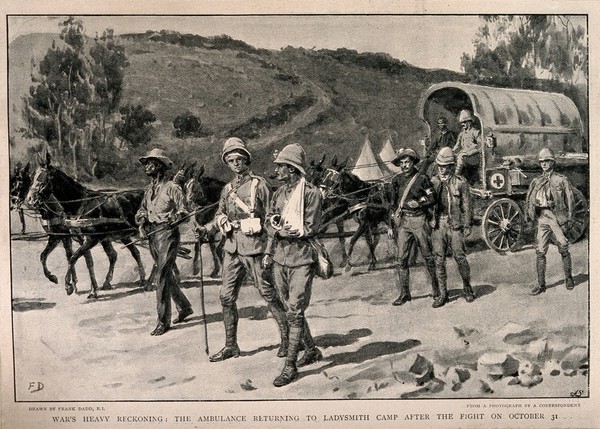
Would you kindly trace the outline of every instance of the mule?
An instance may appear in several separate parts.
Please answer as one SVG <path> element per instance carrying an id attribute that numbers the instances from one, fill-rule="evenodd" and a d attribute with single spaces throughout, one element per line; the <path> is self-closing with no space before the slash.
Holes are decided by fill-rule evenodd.
<path id="1" fill-rule="evenodd" d="M 343 222 L 352 216 L 358 224 L 357 230 L 352 235 L 347 252 L 345 248 L 345 242 L 341 241 L 343 250 L 341 266 L 348 270 L 352 267 L 350 260 L 354 247 L 358 239 L 364 235 L 369 249 L 370 259 L 368 270 L 374 270 L 377 262 L 375 251 L 379 238 L 377 231 L 380 223 L 384 223 L 389 226 L 391 213 L 390 206 L 386 197 L 383 184 L 375 184 L 364 182 L 346 169 L 346 163 L 338 165 L 332 161 L 332 166 L 326 170 L 321 181 L 320 186 L 324 197 L 321 233 L 332 223 L 336 223 L 339 233 L 344 234 Z"/>
<path id="2" fill-rule="evenodd" d="M 68 260 L 73 255 L 72 244 L 72 240 L 82 242 L 81 237 L 73 236 L 64 224 L 64 210 L 56 198 L 51 196 L 46 203 L 40 206 L 36 211 L 40 214 L 42 227 L 48 236 L 48 240 L 45 247 L 40 255 L 40 259 L 45 277 L 53 283 L 58 284 L 58 278 L 47 268 L 47 258 L 58 245 L 62 243 Z M 32 178 L 29 173 L 30 167 L 30 162 L 23 168 L 17 163 L 14 176 L 11 179 L 11 187 L 10 191 L 11 199 L 11 208 L 16 208 L 19 212 L 21 218 L 22 228 L 22 233 L 25 233 L 24 214 L 24 206 L 27 206 L 26 199 L 32 184 Z M 86 252 L 85 257 L 86 263 L 93 276 L 93 261 L 90 254 Z M 74 268 L 71 272 L 71 277 L 75 286 L 78 280 L 76 271 Z"/>
<path id="3" fill-rule="evenodd" d="M 204 175 L 204 166 L 197 168 L 195 162 L 189 165 L 184 164 L 175 175 L 174 181 L 181 184 L 184 192 L 187 207 L 190 212 L 197 211 L 192 219 L 193 228 L 197 225 L 203 225 L 213 220 L 217 210 L 221 194 L 226 183 L 217 179 L 206 177 Z M 213 270 L 210 274 L 210 277 L 218 277 L 221 271 L 223 252 L 223 241 L 218 232 L 198 239 L 194 245 L 193 270 L 193 275 L 201 274 L 200 271 L 201 244 L 207 240 L 213 260 Z"/>
<path id="4" fill-rule="evenodd" d="M 115 193 L 105 193 L 88 189 L 76 180 L 52 165 L 50 156 L 48 153 L 45 158 L 38 157 L 38 166 L 30 189 L 27 196 L 26 201 L 31 207 L 44 209 L 58 217 L 74 217 L 77 225 L 70 227 L 63 222 L 66 232 L 59 233 L 83 237 L 79 248 L 68 257 L 68 268 L 65 277 L 65 288 L 68 296 L 76 290 L 74 273 L 77 260 L 86 255 L 97 243 L 101 244 L 109 259 L 109 268 L 102 286 L 102 290 L 111 289 L 117 254 L 110 241 L 119 241 L 127 247 L 137 263 L 140 277 L 140 287 L 145 283 L 145 272 L 139 251 L 132 243 L 131 237 L 137 233 L 134 218 L 143 198 L 144 190 L 123 191 Z M 97 298 L 98 285 L 93 270 L 88 262 L 90 270 L 91 290 L 88 298 Z"/>

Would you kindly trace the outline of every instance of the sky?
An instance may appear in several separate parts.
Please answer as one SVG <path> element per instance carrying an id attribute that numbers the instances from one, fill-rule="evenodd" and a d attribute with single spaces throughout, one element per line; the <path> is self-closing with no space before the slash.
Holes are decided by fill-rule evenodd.
<path id="1" fill-rule="evenodd" d="M 258 48 L 277 49 L 288 46 L 322 49 L 348 48 L 363 52 L 379 52 L 388 53 L 393 57 L 423 68 L 443 68 L 460 72 L 460 58 L 464 52 L 473 53 L 472 41 L 480 23 L 479 16 L 428 16 L 424 15 L 380 16 L 369 15 L 299 16 L 267 16 L 80 16 L 86 28 L 86 33 L 91 36 L 108 28 L 114 29 L 116 34 L 144 32 L 148 30 L 171 30 L 208 36 L 226 34 Z M 58 33 L 58 23 L 65 17 L 53 16 L 10 16 L 8 20 L 9 42 L 22 34 L 47 32 Z"/>

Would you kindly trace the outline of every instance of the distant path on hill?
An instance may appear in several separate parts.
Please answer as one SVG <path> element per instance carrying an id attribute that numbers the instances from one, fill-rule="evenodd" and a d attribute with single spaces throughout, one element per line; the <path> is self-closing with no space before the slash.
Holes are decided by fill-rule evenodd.
<path id="1" fill-rule="evenodd" d="M 292 134 L 298 129 L 302 128 L 314 122 L 317 118 L 319 114 L 328 110 L 332 103 L 330 98 L 325 90 L 309 79 L 303 77 L 303 80 L 313 93 L 316 99 L 315 104 L 295 115 L 288 121 L 280 126 L 270 129 L 268 133 L 252 141 L 252 145 L 253 149 L 261 149 L 269 146 L 282 140 L 286 137 Z"/>

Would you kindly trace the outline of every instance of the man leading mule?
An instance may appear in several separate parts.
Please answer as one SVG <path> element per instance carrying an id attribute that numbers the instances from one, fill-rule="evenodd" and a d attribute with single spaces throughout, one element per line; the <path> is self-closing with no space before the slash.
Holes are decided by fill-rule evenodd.
<path id="1" fill-rule="evenodd" d="M 151 182 L 146 189 L 141 205 L 135 216 L 141 237 L 148 237 L 150 250 L 156 267 L 157 282 L 157 306 L 158 320 L 156 328 L 150 334 L 154 336 L 160 336 L 169 330 L 171 325 L 171 297 L 174 301 L 179 314 L 177 318 L 173 320 L 174 324 L 182 322 L 193 313 L 191 305 L 182 291 L 173 270 L 175 264 L 180 238 L 180 234 L 177 224 L 186 217 L 187 213 L 185 209 L 183 192 L 180 186 L 166 177 L 165 172 L 174 165 L 162 149 L 154 149 L 138 160 L 144 165 L 145 172 L 151 178 Z"/>

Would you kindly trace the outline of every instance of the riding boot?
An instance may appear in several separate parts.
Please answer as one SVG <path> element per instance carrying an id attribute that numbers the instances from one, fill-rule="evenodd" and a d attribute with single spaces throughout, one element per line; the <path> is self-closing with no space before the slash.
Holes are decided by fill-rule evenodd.
<path id="1" fill-rule="evenodd" d="M 273 382 L 274 386 L 281 387 L 289 384 L 297 378 L 298 371 L 297 370 L 296 363 L 299 345 L 302 337 L 302 332 L 303 330 L 302 325 L 299 326 L 295 324 L 289 327 L 289 339 L 288 352 L 286 357 L 285 364 L 280 375 L 275 378 Z"/>
<path id="2" fill-rule="evenodd" d="M 209 361 L 214 362 L 222 361 L 233 357 L 235 358 L 239 357 L 240 350 L 237 344 L 237 331 L 238 317 L 237 308 L 235 305 L 231 307 L 223 307 L 223 318 L 225 327 L 226 339 L 225 347 L 218 352 L 209 357 Z"/>
<path id="3" fill-rule="evenodd" d="M 286 357 L 288 349 L 288 339 L 289 329 L 287 320 L 285 312 L 280 302 L 278 301 L 272 303 L 268 303 L 269 310 L 278 324 L 280 334 L 281 342 L 276 356 L 281 358 Z"/>
<path id="4" fill-rule="evenodd" d="M 434 259 L 436 268 L 436 276 L 438 281 L 438 285 L 440 288 L 447 285 L 446 261 L 444 257 L 437 257 Z M 433 299 L 435 300 L 439 298 L 440 294 L 439 288 L 436 295 L 434 290 Z"/>
<path id="5" fill-rule="evenodd" d="M 430 256 L 431 257 L 429 257 L 425 259 L 427 270 L 429 274 L 431 280 L 432 290 L 433 295 L 439 295 L 440 291 L 439 287 L 438 280 L 436 273 L 436 266 L 434 258 Z"/>
<path id="6" fill-rule="evenodd" d="M 437 285 L 438 286 L 437 295 L 434 289 L 434 300 L 432 306 L 433 308 L 437 308 L 441 307 L 448 302 L 447 285 L 447 281 L 445 271 L 443 276 L 437 276 L 438 280 Z M 438 268 L 438 274 L 440 271 L 439 266 Z"/>
<path id="7" fill-rule="evenodd" d="M 399 297 L 391 305 L 398 306 L 402 305 L 405 303 L 411 301 L 411 297 L 409 287 L 409 269 L 407 268 L 398 267 L 396 270 L 397 276 L 397 281 L 401 291 Z"/>
<path id="8" fill-rule="evenodd" d="M 564 272 L 565 278 L 565 285 L 568 291 L 574 289 L 574 282 L 572 276 L 572 261 L 571 256 L 568 250 L 564 250 L 566 251 L 561 251 Z"/>
<path id="9" fill-rule="evenodd" d="M 299 358 L 297 363 L 297 367 L 305 366 L 321 360 L 323 356 L 321 351 L 315 346 L 315 343 L 310 331 L 307 321 L 304 318 L 301 343 L 304 343 L 304 354 Z M 299 347 L 299 352 L 301 347 L 302 344 Z"/>
<path id="10" fill-rule="evenodd" d="M 465 260 L 461 260 L 458 264 L 459 273 L 462 279 L 465 299 L 469 303 L 474 301 L 475 297 L 470 281 L 470 267 L 468 263 L 465 258 Z"/>
<path id="11" fill-rule="evenodd" d="M 536 261 L 537 279 L 538 285 L 530 291 L 530 295 L 538 295 L 546 291 L 546 286 L 545 280 L 546 260 L 546 255 L 539 253 L 536 256 Z"/>

